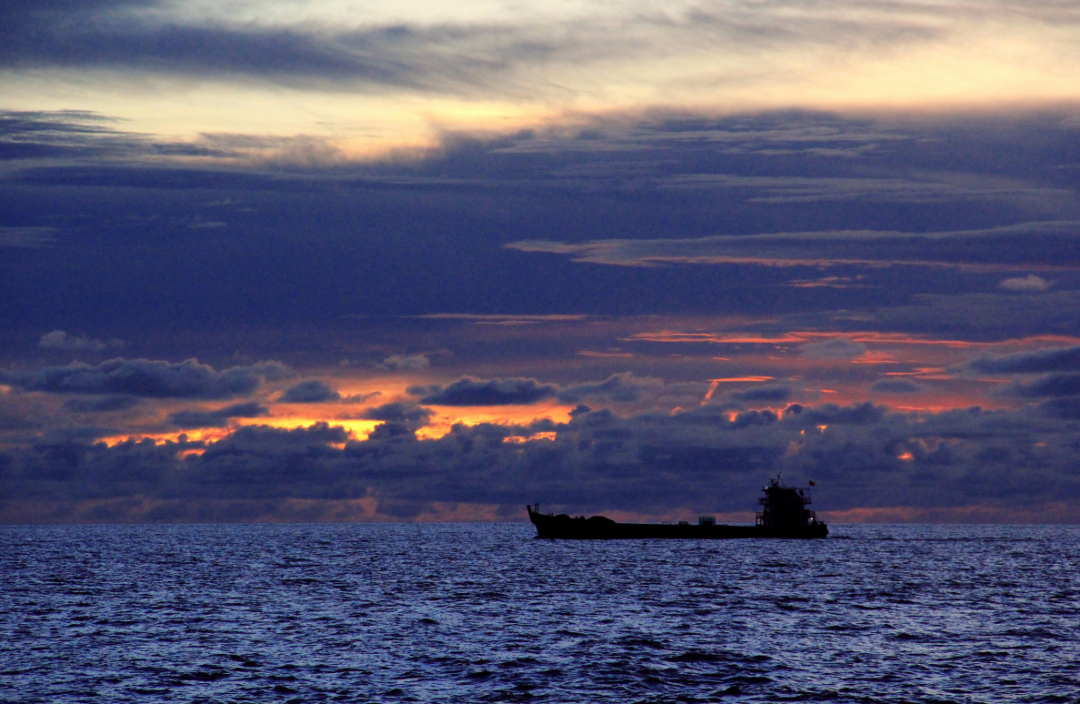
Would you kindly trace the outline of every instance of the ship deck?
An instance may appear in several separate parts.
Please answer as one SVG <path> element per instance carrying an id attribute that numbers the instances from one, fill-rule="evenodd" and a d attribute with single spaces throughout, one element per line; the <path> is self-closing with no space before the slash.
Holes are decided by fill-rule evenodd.
<path id="1" fill-rule="evenodd" d="M 552 515 L 535 512 L 529 507 L 529 516 L 541 539 L 585 540 L 628 539 L 744 539 L 757 538 L 810 539 L 825 538 L 829 532 L 825 523 L 815 523 L 804 526 L 785 526 L 731 525 L 723 524 L 711 525 L 677 524 L 619 523 L 601 516 L 572 518 L 565 515 Z"/>

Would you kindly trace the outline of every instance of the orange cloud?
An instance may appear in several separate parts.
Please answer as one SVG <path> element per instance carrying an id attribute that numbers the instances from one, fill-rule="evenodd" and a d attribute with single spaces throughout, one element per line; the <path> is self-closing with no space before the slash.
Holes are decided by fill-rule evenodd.
<path id="1" fill-rule="evenodd" d="M 556 432 L 539 432 L 529 437 L 521 436 L 509 436 L 504 438 L 503 442 L 514 444 L 520 444 L 534 440 L 555 441 L 557 434 Z"/>
<path id="2" fill-rule="evenodd" d="M 177 443 L 186 442 L 213 442 L 223 439 L 232 433 L 235 428 L 230 427 L 222 428 L 205 428 L 171 432 L 150 433 L 133 432 L 100 438 L 99 441 L 110 447 L 131 440 L 151 439 L 156 443 L 172 442 Z"/>
<path id="3" fill-rule="evenodd" d="M 764 382 L 774 380 L 776 377 L 768 376 L 745 376 L 741 377 L 733 377 L 727 378 L 711 379 L 710 382 L 714 384 L 724 383 L 747 382 Z"/>
<path id="4" fill-rule="evenodd" d="M 633 358 L 635 354 L 627 352 L 604 352 L 588 350 L 582 350 L 577 352 L 577 355 L 585 357 L 602 358 Z"/>
<path id="5" fill-rule="evenodd" d="M 635 341 L 677 343 L 749 344 L 794 344 L 805 342 L 807 338 L 799 337 L 793 334 L 789 334 L 772 337 L 759 335 L 712 333 L 695 333 L 664 330 L 660 331 L 637 333 L 625 341 Z"/>
<path id="6" fill-rule="evenodd" d="M 454 407 L 436 406 L 440 412 L 430 420 L 430 424 L 417 431 L 417 437 L 424 439 L 437 439 L 449 433 L 453 425 L 460 424 L 471 426 L 486 423 L 497 425 L 527 425 L 536 419 L 548 418 L 556 422 L 564 423 L 570 420 L 570 412 L 575 406 L 554 403 L 543 404 L 491 407 L 487 406 L 469 407 Z"/>
<path id="7" fill-rule="evenodd" d="M 904 333 L 894 333 L 871 331 L 832 332 L 810 331 L 794 331 L 773 335 L 713 332 L 683 332 L 675 329 L 636 333 L 625 340 L 630 341 L 673 343 L 755 344 L 801 344 L 814 341 L 824 341 L 841 338 L 863 344 L 937 346 L 958 349 L 976 349 L 1038 344 L 1056 344 L 1065 345 L 1080 344 L 1080 338 L 1068 336 L 1038 336 L 994 342 L 983 342 L 934 337 Z"/>

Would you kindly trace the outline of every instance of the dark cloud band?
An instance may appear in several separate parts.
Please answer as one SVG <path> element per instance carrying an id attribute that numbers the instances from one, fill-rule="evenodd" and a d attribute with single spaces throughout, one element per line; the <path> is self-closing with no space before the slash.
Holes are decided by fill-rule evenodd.
<path id="1" fill-rule="evenodd" d="M 990 358 L 983 358 L 972 361 L 969 366 L 974 370 L 985 373 L 1022 374 L 1075 371 L 1080 371 L 1080 346 L 1048 349 Z"/>
<path id="2" fill-rule="evenodd" d="M 0 520 L 22 502 L 128 498 L 198 499 L 211 490 L 216 499 L 280 498 L 341 500 L 371 497 L 388 504 L 442 501 L 513 506 L 538 500 L 586 511 L 613 508 L 657 513 L 693 505 L 709 510 L 744 511 L 767 475 L 814 477 L 824 508 L 835 510 L 872 506 L 929 508 L 956 504 L 1020 507 L 1080 498 L 1080 489 L 1073 480 L 1077 442 L 1075 398 L 1033 414 L 1023 411 L 984 412 L 976 409 L 923 416 L 892 413 L 871 404 L 790 408 L 787 412 L 747 411 L 733 417 L 708 407 L 678 414 L 645 414 L 623 418 L 608 411 L 580 412 L 568 424 L 541 422 L 531 426 L 457 425 L 441 439 L 421 440 L 399 424 L 358 443 L 340 428 L 323 423 L 292 430 L 247 425 L 212 443 L 129 441 L 110 447 L 70 437 L 0 454 L 0 476 L 6 493 Z M 371 413 L 386 418 L 419 419 L 413 407 L 383 407 Z M 1033 455 L 1030 444 L 1033 431 L 1043 439 L 1043 448 Z M 554 434 L 554 439 L 527 439 L 541 432 Z M 927 471 L 939 478 L 927 483 Z M 526 442 L 506 442 L 512 435 Z"/>
<path id="3" fill-rule="evenodd" d="M 160 398 L 194 398 L 217 399 L 250 394 L 258 387 L 262 379 L 283 377 L 289 373 L 288 368 L 277 362 L 267 362 L 256 365 L 233 367 L 219 371 L 194 359 L 178 363 L 157 360 L 116 358 L 93 365 L 77 362 L 64 366 L 47 367 L 32 371 L 0 370 L 0 381 L 24 390 L 52 393 L 115 395 L 122 394 L 139 397 Z"/>
<path id="4" fill-rule="evenodd" d="M 254 402 L 237 404 L 211 411 L 197 410 L 180 411 L 169 415 L 168 420 L 169 424 L 182 429 L 212 428 L 228 426 L 230 419 L 236 418 L 254 418 L 268 415 L 270 410 Z"/>
<path id="5" fill-rule="evenodd" d="M 557 392 L 557 387 L 528 378 L 480 379 L 473 377 L 465 377 L 444 387 L 409 389 L 410 393 L 422 396 L 420 403 L 431 405 L 456 406 L 492 406 L 533 404 L 554 397 Z"/>

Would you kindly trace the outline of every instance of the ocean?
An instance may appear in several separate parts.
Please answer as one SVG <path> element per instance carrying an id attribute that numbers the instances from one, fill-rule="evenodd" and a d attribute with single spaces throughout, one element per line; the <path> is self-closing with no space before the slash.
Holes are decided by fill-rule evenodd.
<path id="1" fill-rule="evenodd" d="M 828 540 L 553 542 L 536 540 L 530 524 L 0 526 L 0 702 L 575 702 L 1080 702 L 1080 526 L 835 525 Z"/>

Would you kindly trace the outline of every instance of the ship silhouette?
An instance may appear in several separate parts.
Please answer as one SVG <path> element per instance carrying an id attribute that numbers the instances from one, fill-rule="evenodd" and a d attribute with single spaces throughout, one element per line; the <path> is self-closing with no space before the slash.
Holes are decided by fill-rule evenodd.
<path id="1" fill-rule="evenodd" d="M 717 524 L 712 516 L 700 516 L 696 525 L 688 522 L 670 523 L 620 523 L 603 516 L 577 517 L 540 513 L 539 503 L 527 507 L 530 520 L 537 529 L 537 537 L 545 539 L 714 539 L 769 538 L 804 539 L 823 538 L 828 535 L 827 523 L 817 521 L 815 512 L 806 508 L 812 501 L 809 487 L 787 487 L 778 476 L 767 482 L 758 501 L 761 510 L 757 512 L 755 525 L 737 525 Z"/>

